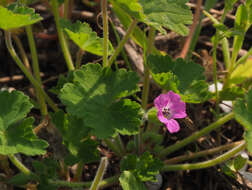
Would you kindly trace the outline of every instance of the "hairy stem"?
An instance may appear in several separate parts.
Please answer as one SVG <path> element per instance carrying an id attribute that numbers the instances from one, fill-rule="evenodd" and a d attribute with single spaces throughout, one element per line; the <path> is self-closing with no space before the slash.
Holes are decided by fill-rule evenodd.
<path id="1" fill-rule="evenodd" d="M 95 179 L 94 179 L 90 188 L 90 190 L 98 190 L 99 187 L 102 180 L 104 174 L 107 168 L 108 162 L 108 158 L 106 157 L 102 157 L 104 158 L 101 158 L 100 164 L 96 174 Z"/>
<path id="2" fill-rule="evenodd" d="M 14 155 L 8 155 L 9 158 L 12 163 L 23 173 L 27 175 L 31 175 L 32 173 L 29 169 L 24 166 Z"/>
<path id="3" fill-rule="evenodd" d="M 28 39 L 30 49 L 31 53 L 32 61 L 33 72 L 36 80 L 37 80 L 40 85 L 41 87 L 42 85 L 42 84 L 40 76 L 40 72 L 38 58 L 37 51 L 34 38 L 33 36 L 32 27 L 31 25 L 25 27 Z M 36 86 L 36 91 L 37 101 L 39 102 L 40 108 L 40 109 L 42 116 L 46 116 L 48 113 L 47 106 L 45 100 L 43 96 L 40 92 L 38 88 Z"/>
<path id="4" fill-rule="evenodd" d="M 57 105 L 53 102 L 53 101 L 46 93 L 39 83 L 33 76 L 28 69 L 24 66 L 22 62 L 17 55 L 15 50 L 12 44 L 11 37 L 11 33 L 7 31 L 5 31 L 5 42 L 8 50 L 13 59 L 22 71 L 32 84 L 33 86 L 37 88 L 44 97 L 48 104 L 55 112 L 58 111 Z"/>
<path id="5" fill-rule="evenodd" d="M 128 29 L 125 35 L 120 42 L 114 52 L 110 58 L 108 62 L 108 66 L 110 67 L 117 57 L 123 48 L 125 44 L 128 40 L 130 36 L 137 24 L 137 20 L 133 20 Z"/>
<path id="6" fill-rule="evenodd" d="M 186 138 L 181 141 L 179 141 L 176 143 L 166 148 L 159 154 L 160 158 L 164 158 L 169 154 L 176 151 L 194 141 L 198 139 L 198 138 L 207 134 L 214 130 L 215 130 L 225 123 L 232 119 L 233 119 L 234 115 L 233 111 L 225 116 L 219 119 L 215 122 L 204 128 L 199 131 L 198 131 Z"/>
<path id="7" fill-rule="evenodd" d="M 185 161 L 190 160 L 201 157 L 214 154 L 219 153 L 226 150 L 231 149 L 237 146 L 243 142 L 244 141 L 239 141 L 237 142 L 236 142 L 224 145 L 210 149 L 194 153 L 189 153 L 185 155 L 175 157 L 164 161 L 165 164 L 173 164 Z"/>
<path id="8" fill-rule="evenodd" d="M 18 50 L 21 56 L 21 58 L 26 68 L 31 72 L 31 68 L 30 65 L 29 60 L 23 46 L 21 41 L 17 35 L 14 35 L 12 36 L 14 40 L 16 45 L 17 45 Z"/>
<path id="9" fill-rule="evenodd" d="M 76 60 L 75 65 L 76 69 L 79 69 L 81 65 L 81 61 L 83 56 L 85 52 L 81 49 L 79 49 L 76 55 Z"/>
<path id="10" fill-rule="evenodd" d="M 92 183 L 93 182 L 72 182 L 57 180 L 49 180 L 49 183 L 56 186 L 61 187 L 68 187 L 72 188 L 77 187 L 90 187 Z M 105 188 L 114 184 L 117 183 L 120 176 L 118 175 L 111 177 L 103 180 L 101 181 L 99 187 L 100 189 Z"/>
<path id="11" fill-rule="evenodd" d="M 244 149 L 245 149 L 246 145 L 245 141 L 244 141 L 237 146 L 231 150 L 225 153 L 220 156 L 210 160 L 202 162 L 189 164 L 182 164 L 166 165 L 160 170 L 163 172 L 170 171 L 187 170 L 193 170 L 206 168 L 211 167 L 226 161 L 232 157 L 236 154 Z"/>
<path id="12" fill-rule="evenodd" d="M 83 161 L 80 161 L 77 166 L 77 169 L 75 174 L 74 177 L 73 181 L 80 181 L 81 179 L 83 169 L 84 163 Z"/>
<path id="13" fill-rule="evenodd" d="M 123 155 L 123 154 L 120 149 L 119 146 L 116 145 L 114 141 L 113 143 L 113 140 L 109 139 L 104 139 L 104 141 L 110 150 L 111 149 L 117 156 L 122 157 Z"/>
<path id="14" fill-rule="evenodd" d="M 102 0 L 101 3 L 102 10 L 103 26 L 103 67 L 106 67 L 107 66 L 108 58 L 108 40 L 109 36 L 108 25 L 108 21 L 107 4 L 107 0 Z"/>
<path id="15" fill-rule="evenodd" d="M 58 0 L 53 0 L 51 1 L 52 5 L 52 8 L 56 25 L 57 30 L 60 44 L 62 49 L 63 54 L 68 68 L 68 70 L 74 70 L 74 67 L 71 55 L 68 47 L 67 42 L 64 36 L 63 30 L 60 25 L 60 19 L 58 5 Z"/>

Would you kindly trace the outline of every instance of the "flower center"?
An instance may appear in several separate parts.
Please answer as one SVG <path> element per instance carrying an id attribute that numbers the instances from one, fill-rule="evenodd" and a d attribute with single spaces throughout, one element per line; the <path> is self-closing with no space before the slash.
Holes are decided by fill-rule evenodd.
<path id="1" fill-rule="evenodd" d="M 170 108 L 167 106 L 162 108 L 162 112 L 163 116 L 167 118 L 168 119 L 170 119 L 172 115 L 171 112 Z"/>

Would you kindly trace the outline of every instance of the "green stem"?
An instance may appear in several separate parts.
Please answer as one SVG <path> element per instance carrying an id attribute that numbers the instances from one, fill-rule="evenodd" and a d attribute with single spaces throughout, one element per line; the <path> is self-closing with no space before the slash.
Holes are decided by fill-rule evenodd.
<path id="1" fill-rule="evenodd" d="M 234 71 L 236 67 L 241 64 L 246 62 L 248 58 L 252 55 L 252 48 L 250 48 L 248 52 L 237 61 L 236 66 L 234 69 Z M 232 74 L 232 71 L 231 72 Z"/>
<path id="2" fill-rule="evenodd" d="M 148 44 L 144 61 L 144 82 L 142 96 L 142 107 L 145 112 L 147 110 L 148 98 L 149 93 L 150 73 L 149 69 L 147 65 L 147 58 L 152 52 L 154 46 L 155 34 L 155 28 L 153 27 L 151 27 L 149 31 L 148 38 Z M 142 145 L 142 130 L 140 126 L 138 135 L 135 136 L 135 142 L 137 149 L 137 153 L 140 154 Z"/>
<path id="3" fill-rule="evenodd" d="M 83 187 L 90 187 L 92 183 L 93 182 L 72 182 L 57 180 L 49 180 L 49 184 L 50 184 L 60 187 L 68 187 L 72 188 Z M 100 189 L 105 188 L 114 184 L 117 183 L 120 176 L 118 175 L 102 180 L 99 185 L 99 187 Z"/>
<path id="4" fill-rule="evenodd" d="M 108 139 L 104 139 L 104 141 L 110 150 L 111 149 L 117 156 L 122 157 L 123 155 L 123 154 L 120 150 L 120 149 L 112 140 Z"/>
<path id="5" fill-rule="evenodd" d="M 118 146 L 118 147 L 120 150 L 122 156 L 126 154 L 126 150 L 123 142 L 119 134 L 115 137 L 115 142 Z"/>
<path id="6" fill-rule="evenodd" d="M 32 27 L 31 25 L 25 27 L 28 39 L 30 49 L 31 53 L 32 61 L 33 73 L 34 71 L 35 78 L 42 87 L 42 84 L 40 76 L 40 72 L 38 58 L 35 41 L 33 36 Z M 40 92 L 38 88 L 36 88 L 36 93 L 37 99 L 39 103 L 42 116 L 46 116 L 48 113 L 47 106 L 45 100 L 43 96 Z"/>
<path id="7" fill-rule="evenodd" d="M 29 169 L 24 166 L 14 155 L 8 155 L 9 158 L 12 163 L 23 173 L 27 175 L 31 175 L 32 173 Z"/>
<path id="8" fill-rule="evenodd" d="M 103 26 L 103 67 L 106 67 L 107 66 L 108 58 L 108 40 L 109 36 L 108 25 L 108 21 L 107 4 L 107 0 L 102 0 L 101 3 L 102 10 Z M 109 65 L 108 65 L 109 67 L 111 66 Z"/>
<path id="9" fill-rule="evenodd" d="M 217 70 L 217 49 L 219 36 L 219 32 L 217 31 L 216 30 L 216 34 L 214 38 L 213 47 L 213 53 L 212 57 L 213 63 L 213 78 L 215 87 L 216 103 L 216 113 L 218 119 L 219 116 L 219 91 L 218 87 Z"/>
<path id="10" fill-rule="evenodd" d="M 77 166 L 76 174 L 74 176 L 74 181 L 80 181 L 81 179 L 83 169 L 84 163 L 83 161 L 80 161 Z"/>
<path id="11" fill-rule="evenodd" d="M 128 69 L 132 71 L 132 68 L 127 56 L 124 48 L 123 47 L 121 54 L 125 62 L 128 67 Z M 120 37 L 118 33 L 112 20 L 111 19 L 110 24 L 111 26 L 116 38 L 117 44 L 121 43 L 120 42 Z"/>
<path id="12" fill-rule="evenodd" d="M 209 133 L 214 130 L 215 130 L 222 125 L 232 119 L 233 119 L 234 115 L 234 113 L 232 112 L 219 119 L 215 122 L 204 128 L 199 131 L 198 131 L 186 138 L 181 141 L 178 141 L 177 143 L 170 146 L 164 149 L 159 155 L 160 158 L 164 158 L 169 154 L 176 151 L 190 143 L 191 143 L 196 140 L 200 137 L 205 135 Z"/>
<path id="13" fill-rule="evenodd" d="M 79 69 L 81 65 L 81 61 L 83 56 L 85 52 L 81 49 L 80 48 L 76 55 L 76 60 L 75 65 L 76 69 Z"/>
<path id="14" fill-rule="evenodd" d="M 51 184 L 60 187 L 68 187 L 72 188 L 77 187 L 90 187 L 92 183 L 92 181 L 88 182 L 72 182 L 57 180 L 50 180 L 49 178 L 49 184 Z M 27 175 L 32 175 L 33 173 L 25 166 L 13 155 L 8 155 L 9 158 L 14 165 L 22 172 Z M 121 175 L 116 175 L 109 178 L 105 179 L 101 181 L 100 180 L 99 186 L 100 190 L 102 188 L 105 188 L 114 184 L 117 183 L 120 176 Z"/>
<path id="15" fill-rule="evenodd" d="M 46 93 L 39 83 L 32 75 L 26 67 L 24 66 L 22 62 L 17 55 L 14 48 L 12 44 L 11 37 L 11 33 L 7 31 L 5 31 L 5 42 L 8 50 L 13 59 L 25 75 L 30 81 L 35 88 L 37 88 L 44 97 L 48 103 L 49 105 L 55 112 L 58 111 L 57 105 L 53 102 L 53 101 Z"/>
<path id="16" fill-rule="evenodd" d="M 64 0 L 64 19 L 67 19 L 68 18 L 69 10 L 69 2 L 70 4 L 69 0 Z"/>
<path id="17" fill-rule="evenodd" d="M 193 170 L 206 168 L 211 167 L 226 161 L 232 157 L 239 152 L 243 150 L 246 146 L 246 144 L 244 140 L 241 144 L 229 151 L 223 154 L 222 155 L 211 160 L 206 161 L 197 163 L 187 164 L 180 164 L 170 165 L 166 165 L 160 170 L 163 172 L 171 171 L 186 170 Z"/>
<path id="18" fill-rule="evenodd" d="M 101 157 L 101 161 L 97 172 L 94 180 L 90 188 L 90 190 L 98 190 L 99 187 L 102 180 L 104 174 L 107 168 L 108 163 L 108 159 L 107 157 L 103 157 L 102 159 Z"/>
<path id="19" fill-rule="evenodd" d="M 148 45 L 146 53 L 145 61 L 144 66 L 144 82 L 142 98 L 142 107 L 146 112 L 148 100 L 149 88 L 149 76 L 150 74 L 149 69 L 147 65 L 147 58 L 152 52 L 154 44 L 155 36 L 155 28 L 153 27 L 151 27 L 149 32 L 148 41 Z"/>
<path id="20" fill-rule="evenodd" d="M 227 70 L 229 67 L 231 62 L 229 48 L 229 43 L 227 39 L 227 38 L 224 37 L 221 42 L 223 43 L 221 43 L 222 45 L 222 49 L 225 65 Z"/>
<path id="21" fill-rule="evenodd" d="M 26 68 L 30 71 L 31 71 L 29 60 L 26 53 L 24 49 L 21 41 L 17 35 L 14 35 L 12 36 L 14 40 L 16 45 L 17 45 L 18 50 L 21 56 L 21 58 Z"/>
<path id="22" fill-rule="evenodd" d="M 226 150 L 231 149 L 237 146 L 243 142 L 244 141 L 238 141 L 233 143 L 224 145 L 210 149 L 194 153 L 189 153 L 185 155 L 175 157 L 164 161 L 165 164 L 173 164 L 185 161 L 191 160 L 196 158 L 203 157 L 205 156 L 214 154 L 219 153 Z"/>
<path id="23" fill-rule="evenodd" d="M 130 36 L 137 24 L 137 20 L 133 20 L 128 29 L 125 35 L 122 39 L 121 41 L 118 45 L 114 52 L 110 58 L 108 62 L 108 66 L 110 67 L 117 57 L 123 48 L 125 44 L 128 40 Z"/>
<path id="24" fill-rule="evenodd" d="M 58 0 L 52 0 L 52 8 L 56 25 L 57 30 L 58 34 L 59 40 L 62 50 L 67 66 L 69 70 L 74 70 L 74 67 L 70 52 L 68 48 L 67 42 L 64 36 L 63 30 L 62 29 L 60 25 L 60 19 L 58 5 Z"/>

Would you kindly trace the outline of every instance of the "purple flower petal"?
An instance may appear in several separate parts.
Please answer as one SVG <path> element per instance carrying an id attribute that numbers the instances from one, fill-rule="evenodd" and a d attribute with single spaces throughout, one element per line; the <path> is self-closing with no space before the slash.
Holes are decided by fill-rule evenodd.
<path id="1" fill-rule="evenodd" d="M 155 108 L 156 106 L 159 110 L 166 106 L 168 103 L 169 101 L 170 103 L 170 99 L 168 95 L 169 94 L 161 94 L 156 98 L 155 98 L 154 102 Z"/>
<path id="2" fill-rule="evenodd" d="M 169 132 L 171 133 L 175 133 L 179 131 L 180 129 L 180 127 L 177 121 L 173 119 L 172 119 L 168 120 L 168 122 L 166 124 L 166 126 Z"/>
<path id="3" fill-rule="evenodd" d="M 160 121 L 160 122 L 165 123 L 166 123 L 170 121 L 165 117 L 164 116 L 162 112 L 162 111 L 159 110 L 157 114 L 157 116 Z"/>
<path id="4" fill-rule="evenodd" d="M 186 104 L 183 102 L 179 102 L 176 104 L 172 104 L 170 107 L 170 108 L 172 111 L 172 118 L 185 118 L 187 116 L 186 111 Z"/>

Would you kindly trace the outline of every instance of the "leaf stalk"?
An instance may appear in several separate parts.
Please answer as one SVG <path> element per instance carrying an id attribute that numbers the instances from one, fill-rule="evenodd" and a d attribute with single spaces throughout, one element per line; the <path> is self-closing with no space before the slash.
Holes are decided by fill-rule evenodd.
<path id="1" fill-rule="evenodd" d="M 55 112 L 58 111 L 57 105 L 53 102 L 53 101 L 47 94 L 36 79 L 33 76 L 28 69 L 24 66 L 22 62 L 17 55 L 15 50 L 12 44 L 11 37 L 11 33 L 9 31 L 5 31 L 5 42 L 8 50 L 13 59 L 25 75 L 30 81 L 32 84 L 32 85 L 36 87 L 44 97 L 48 104 Z"/>
<path id="2" fill-rule="evenodd" d="M 236 154 L 246 148 L 246 144 L 244 140 L 243 142 L 239 144 L 239 145 L 227 152 L 223 154 L 222 155 L 210 160 L 202 162 L 189 164 L 182 164 L 166 165 L 160 170 L 163 172 L 171 171 L 188 170 L 193 170 L 206 168 L 211 167 L 226 161 L 232 157 Z"/>
<path id="3" fill-rule="evenodd" d="M 60 44 L 61 46 L 64 57 L 69 71 L 73 70 L 75 69 L 73 63 L 71 55 L 68 47 L 67 42 L 64 35 L 63 30 L 60 25 L 60 19 L 58 5 L 58 0 L 52 0 L 52 8 L 56 25 L 57 30 Z"/>
<path id="4" fill-rule="evenodd" d="M 133 20 L 128 29 L 125 35 L 120 42 L 114 52 L 110 58 L 108 62 L 108 67 L 110 67 L 117 57 L 123 48 L 125 44 L 128 40 L 130 36 L 137 24 L 137 20 Z"/>
<path id="5" fill-rule="evenodd" d="M 38 58 L 37 51 L 34 38 L 33 36 L 32 27 L 31 25 L 27 26 L 25 28 L 27 35 L 30 49 L 31 53 L 32 61 L 32 65 L 35 78 L 42 87 L 42 84 L 40 76 L 40 72 Z M 37 87 L 34 88 L 36 88 L 36 92 L 37 100 L 39 103 L 42 116 L 46 116 L 48 113 L 47 106 L 44 98 Z"/>

